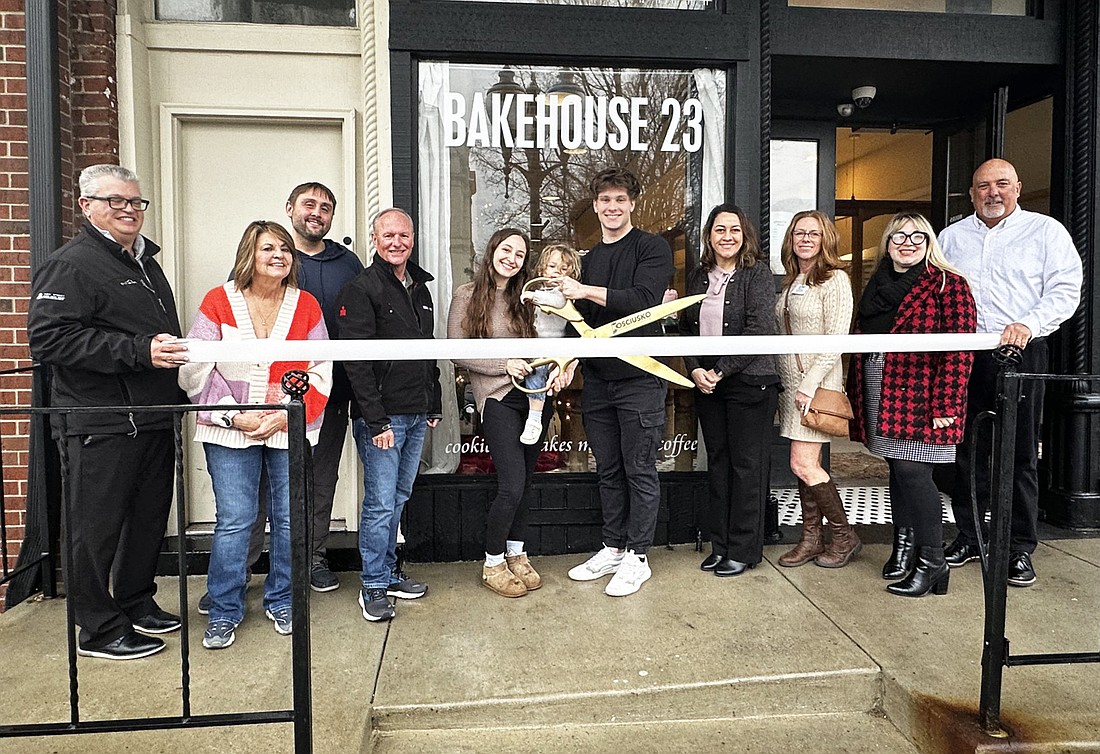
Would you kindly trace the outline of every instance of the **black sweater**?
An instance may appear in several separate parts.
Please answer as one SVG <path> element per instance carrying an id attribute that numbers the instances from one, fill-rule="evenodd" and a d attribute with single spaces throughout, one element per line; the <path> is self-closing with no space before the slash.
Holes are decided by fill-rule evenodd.
<path id="1" fill-rule="evenodd" d="M 584 257 L 580 283 L 607 288 L 606 306 L 599 306 L 588 300 L 577 301 L 576 306 L 590 326 L 597 327 L 661 303 L 663 295 L 675 271 L 671 249 L 666 241 L 659 236 L 634 228 L 615 243 L 599 243 Z M 604 380 L 617 380 L 635 378 L 646 373 L 617 359 L 584 359 L 585 376 L 592 375 Z M 660 323 L 656 322 L 620 336 L 658 336 L 662 334 Z"/>

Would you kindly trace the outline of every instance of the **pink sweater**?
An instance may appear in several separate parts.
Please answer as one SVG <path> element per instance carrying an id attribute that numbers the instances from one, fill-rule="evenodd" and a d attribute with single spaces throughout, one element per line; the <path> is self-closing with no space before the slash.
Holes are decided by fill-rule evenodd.
<path id="1" fill-rule="evenodd" d="M 227 362 L 186 364 L 179 369 L 179 384 L 194 404 L 224 404 L 230 412 L 243 403 L 284 403 L 290 401 L 281 388 L 281 377 L 289 370 L 302 370 L 309 374 L 309 389 L 305 396 L 307 436 L 311 444 L 316 444 L 331 386 L 332 363 L 328 361 L 315 362 L 282 361 L 259 363 Z M 207 292 L 192 325 L 187 338 L 206 340 L 246 341 L 256 339 L 244 295 L 230 282 Z M 327 340 L 328 336 L 320 306 L 310 294 L 289 286 L 270 334 L 272 340 Z M 280 431 L 265 441 L 251 440 L 240 430 L 222 425 L 219 420 L 224 412 L 199 411 L 197 416 L 195 441 L 240 448 L 261 444 L 284 449 L 288 447 L 287 431 Z"/>

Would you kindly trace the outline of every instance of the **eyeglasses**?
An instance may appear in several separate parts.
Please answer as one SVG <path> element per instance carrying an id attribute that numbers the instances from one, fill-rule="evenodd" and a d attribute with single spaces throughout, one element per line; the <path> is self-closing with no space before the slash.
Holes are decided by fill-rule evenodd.
<path id="1" fill-rule="evenodd" d="M 889 241 L 898 246 L 904 245 L 908 242 L 915 246 L 920 246 L 926 243 L 929 237 L 927 233 L 916 231 L 909 233 L 899 231 L 889 235 Z"/>
<path id="2" fill-rule="evenodd" d="M 803 239 L 820 240 L 823 236 L 823 232 L 815 230 L 812 231 L 796 230 L 792 232 L 792 237 L 795 239 Z"/>
<path id="3" fill-rule="evenodd" d="M 95 200 L 106 201 L 111 209 L 120 210 L 124 209 L 128 206 L 136 210 L 145 211 L 150 204 L 150 200 L 139 198 L 126 198 L 118 196 L 105 197 L 101 196 L 89 196 L 85 198 Z"/>

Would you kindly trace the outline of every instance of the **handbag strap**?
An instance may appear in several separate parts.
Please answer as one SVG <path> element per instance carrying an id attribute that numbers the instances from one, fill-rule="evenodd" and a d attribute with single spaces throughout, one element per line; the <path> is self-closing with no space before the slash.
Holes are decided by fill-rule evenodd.
<path id="1" fill-rule="evenodd" d="M 793 335 L 791 324 L 789 308 L 789 303 L 790 289 L 793 285 L 793 281 L 792 284 L 786 287 L 785 293 L 783 311 L 786 334 Z M 796 361 L 797 367 L 800 372 L 804 372 L 800 357 L 800 355 L 794 354 Z"/>

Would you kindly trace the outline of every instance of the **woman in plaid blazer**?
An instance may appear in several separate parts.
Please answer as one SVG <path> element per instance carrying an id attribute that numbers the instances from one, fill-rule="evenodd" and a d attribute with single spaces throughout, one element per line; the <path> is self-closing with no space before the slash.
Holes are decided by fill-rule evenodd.
<path id="1" fill-rule="evenodd" d="M 895 549 L 883 577 L 902 579 L 886 587 L 891 593 L 907 596 L 947 593 L 949 570 L 944 559 L 941 500 L 932 476 L 933 464 L 954 462 L 955 448 L 962 440 L 966 413 L 966 390 L 972 359 L 970 352 L 857 354 L 851 360 L 847 387 L 855 415 L 850 430 L 851 439 L 865 443 L 870 451 L 884 457 L 889 465 L 892 513 L 896 528 L 912 529 L 911 546 Z M 890 220 L 880 242 L 881 263 L 865 288 L 857 312 L 855 333 L 944 333 L 975 332 L 976 308 L 967 280 L 945 260 L 929 222 L 917 213 L 900 213 Z"/>

